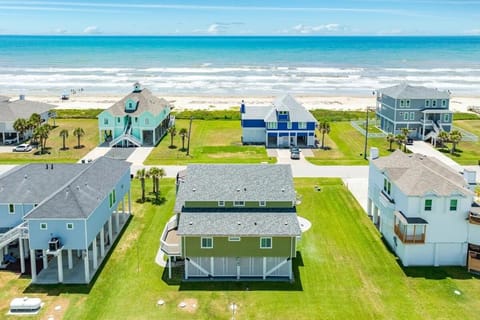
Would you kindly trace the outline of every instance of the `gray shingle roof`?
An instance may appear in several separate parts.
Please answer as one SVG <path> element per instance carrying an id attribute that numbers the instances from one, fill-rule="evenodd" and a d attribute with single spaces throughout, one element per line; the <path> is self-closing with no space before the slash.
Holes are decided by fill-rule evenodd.
<path id="1" fill-rule="evenodd" d="M 438 160 L 434 158 L 418 154 L 406 154 L 398 150 L 391 155 L 372 160 L 373 164 L 380 170 L 386 173 L 386 175 L 404 194 L 412 196 L 422 196 L 428 193 L 434 193 L 440 196 L 448 196 L 457 193 L 465 195 L 471 194 L 466 181 L 463 176 Z"/>
<path id="2" fill-rule="evenodd" d="M 196 164 L 188 166 L 186 176 L 183 183 L 180 183 L 175 206 L 175 210 L 179 212 L 186 201 L 295 201 L 296 198 L 291 169 L 289 165 L 281 165 L 261 164 L 257 165 L 219 164 L 212 165 L 208 164 Z"/>
<path id="3" fill-rule="evenodd" d="M 245 106 L 245 112 L 246 113 L 242 114 L 242 119 L 249 120 L 255 120 L 260 119 L 258 120 L 263 120 L 266 116 L 272 109 L 272 107 L 268 106 Z"/>
<path id="4" fill-rule="evenodd" d="M 156 116 L 162 112 L 167 106 L 172 106 L 166 100 L 162 98 L 158 98 L 151 93 L 148 89 L 145 88 L 140 91 L 134 91 L 129 94 L 119 101 L 114 104 L 103 112 L 108 112 L 114 116 L 122 116 L 126 114 L 134 115 L 138 115 L 142 113 L 147 111 L 151 113 Z M 138 105 L 137 109 L 133 112 L 125 113 L 125 102 L 129 99 L 134 101 L 138 101 Z"/>
<path id="5" fill-rule="evenodd" d="M 450 94 L 446 91 L 441 91 L 437 89 L 430 88 L 422 86 L 412 86 L 405 83 L 401 83 L 401 84 L 377 90 L 380 93 L 389 96 L 395 99 L 450 99 Z"/>
<path id="6" fill-rule="evenodd" d="M 7 121 L 12 122 L 19 118 L 23 118 L 27 119 L 34 113 L 41 114 L 57 107 L 53 105 L 40 102 L 26 100 L 4 101 L 0 100 L 0 121 L 3 122 Z"/>
<path id="7" fill-rule="evenodd" d="M 26 216 L 25 219 L 40 219 L 44 218 L 73 219 L 86 219 L 100 204 L 108 195 L 124 174 L 130 170 L 130 164 L 122 160 L 117 160 L 106 157 L 102 157 L 88 164 L 77 164 L 83 169 L 51 195 L 43 201 Z"/>
<path id="8" fill-rule="evenodd" d="M 296 213 L 267 213 L 263 212 L 253 213 L 231 213 L 192 213 L 182 213 L 179 220 L 178 231 L 178 235 L 201 236 L 299 236 L 301 233 Z"/>

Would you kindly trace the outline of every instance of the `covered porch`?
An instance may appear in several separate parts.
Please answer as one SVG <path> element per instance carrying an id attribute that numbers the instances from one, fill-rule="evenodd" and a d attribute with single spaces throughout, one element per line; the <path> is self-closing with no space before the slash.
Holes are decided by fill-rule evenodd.
<path id="1" fill-rule="evenodd" d="M 427 221 L 419 217 L 408 217 L 404 215 L 401 211 L 394 211 L 394 231 L 399 240 L 406 244 L 421 244 L 425 243 L 426 227 L 428 223 Z"/>

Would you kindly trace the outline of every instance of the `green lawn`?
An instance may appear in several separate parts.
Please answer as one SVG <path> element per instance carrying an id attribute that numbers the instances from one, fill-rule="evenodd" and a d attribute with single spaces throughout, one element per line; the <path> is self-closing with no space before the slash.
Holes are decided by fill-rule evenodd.
<path id="1" fill-rule="evenodd" d="M 159 144 L 151 153 L 144 163 L 148 165 L 163 164 L 168 165 L 175 164 L 198 163 L 248 163 L 275 162 L 275 158 L 268 157 L 264 146 L 242 146 L 241 141 L 242 129 L 241 131 L 240 121 L 223 120 L 194 120 L 192 126 L 192 131 L 190 149 L 190 155 L 186 156 L 186 151 L 182 149 L 182 138 L 178 135 L 174 137 L 174 143 L 175 148 L 170 148 L 170 135 L 165 136 Z M 177 134 L 182 127 L 188 129 L 189 125 L 189 121 L 176 119 Z M 185 139 L 185 149 L 187 146 L 187 139 Z"/>
<path id="2" fill-rule="evenodd" d="M 0 164 L 12 164 L 38 162 L 76 162 L 84 156 L 91 150 L 97 146 L 99 142 L 98 133 L 98 123 L 96 119 L 57 119 L 56 123 L 57 127 L 50 132 L 46 147 L 50 153 L 40 155 L 36 153 L 36 149 L 28 153 L 0 153 Z M 84 147 L 77 149 L 77 138 L 73 134 L 73 130 L 78 127 L 84 128 L 85 134 L 81 139 L 81 143 Z M 69 130 L 69 136 L 66 140 L 66 144 L 67 150 L 61 150 L 62 146 L 62 139 L 58 133 L 63 129 Z"/>
<path id="3" fill-rule="evenodd" d="M 454 154 L 449 153 L 449 149 L 440 149 L 443 153 L 462 165 L 477 165 L 480 158 L 480 142 L 470 142 L 462 141 L 457 147 L 457 152 Z M 475 134 L 480 138 L 480 120 L 455 120 L 454 125 Z M 452 144 L 447 143 L 448 148 L 450 148 Z"/>
<path id="4" fill-rule="evenodd" d="M 360 133 L 351 126 L 350 122 L 330 122 L 331 129 L 330 133 L 325 136 L 325 146 L 332 148 L 328 150 L 317 149 L 313 149 L 314 156 L 306 159 L 316 165 L 368 165 L 368 162 L 363 157 L 365 142 L 365 136 Z M 385 138 L 369 138 L 368 143 L 367 154 L 369 154 L 370 147 L 378 147 L 381 156 L 391 154 L 388 150 L 389 146 Z M 317 139 L 321 142 L 322 137 L 320 133 L 317 133 Z M 394 143 L 391 148 L 395 148 L 397 147 Z"/>
<path id="5" fill-rule="evenodd" d="M 53 307 L 59 303 L 66 307 L 65 319 L 185 319 L 227 319 L 232 316 L 228 306 L 232 301 L 238 305 L 237 319 L 313 319 L 476 319 L 480 301 L 477 296 L 480 291 L 480 281 L 459 267 L 443 268 L 408 268 L 403 270 L 383 243 L 380 236 L 358 204 L 339 179 L 295 179 L 296 189 L 302 197 L 302 202 L 298 207 L 299 215 L 309 219 L 314 226 L 302 236 L 298 249 L 298 258 L 294 260 L 295 282 L 196 282 L 181 283 L 178 279 L 167 283 L 164 269 L 155 264 L 154 260 L 159 244 L 159 238 L 165 223 L 171 217 L 175 193 L 172 179 L 162 179 L 161 184 L 162 195 L 167 200 L 160 206 L 134 204 L 134 216 L 95 283 L 91 287 L 79 286 L 26 287 L 27 279 L 18 279 L 8 273 L 0 272 L 0 313 L 5 314 L 11 297 L 27 295 L 41 297 L 47 301 L 46 310 L 41 313 L 42 318 L 55 313 Z M 196 299 L 197 309 L 191 312 L 178 309 L 177 304 L 188 299 Z M 140 196 L 139 182 L 135 181 L 133 185 L 133 200 Z M 157 307 L 155 302 L 159 299 L 165 300 L 166 306 Z M 321 187 L 321 192 L 314 192 L 314 184 Z M 453 290 L 459 290 L 463 295 L 456 296 Z"/>

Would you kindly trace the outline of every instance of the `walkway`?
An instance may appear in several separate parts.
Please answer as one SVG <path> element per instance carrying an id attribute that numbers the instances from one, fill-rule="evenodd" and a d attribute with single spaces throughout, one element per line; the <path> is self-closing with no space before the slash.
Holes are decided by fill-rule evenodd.
<path id="1" fill-rule="evenodd" d="M 437 150 L 430 144 L 422 141 L 414 141 L 413 145 L 407 146 L 408 149 L 412 152 L 421 154 L 425 155 L 429 157 L 433 157 L 437 159 L 453 169 L 458 172 L 462 172 L 464 168 L 453 160 Z"/>

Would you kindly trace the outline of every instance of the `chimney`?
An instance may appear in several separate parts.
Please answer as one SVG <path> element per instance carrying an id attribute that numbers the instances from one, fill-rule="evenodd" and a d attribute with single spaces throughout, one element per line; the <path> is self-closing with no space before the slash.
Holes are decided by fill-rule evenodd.
<path id="1" fill-rule="evenodd" d="M 468 170 L 464 169 L 463 174 L 463 176 L 465 180 L 468 184 L 471 191 L 474 191 L 476 184 L 476 171 L 474 170 Z"/>
<path id="2" fill-rule="evenodd" d="M 240 112 L 241 114 L 245 113 L 245 104 L 243 99 L 241 103 Z"/>
<path id="3" fill-rule="evenodd" d="M 374 147 L 371 147 L 370 150 L 370 160 L 374 160 L 378 158 L 379 158 L 379 152 L 378 148 Z"/>
<path id="4" fill-rule="evenodd" d="M 24 94 L 20 94 L 19 96 L 19 100 L 23 100 L 21 101 L 25 100 L 25 95 Z"/>

